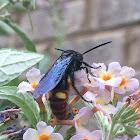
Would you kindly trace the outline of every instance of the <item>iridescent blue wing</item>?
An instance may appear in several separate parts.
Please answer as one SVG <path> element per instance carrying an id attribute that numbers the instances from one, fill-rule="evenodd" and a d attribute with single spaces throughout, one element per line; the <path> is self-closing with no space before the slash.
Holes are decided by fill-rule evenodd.
<path id="1" fill-rule="evenodd" d="M 73 59 L 73 54 L 72 54 L 68 56 L 60 56 L 49 70 L 40 81 L 36 88 L 35 87 L 34 95 L 32 95 L 36 98 L 37 98 L 41 95 L 47 93 L 56 87 L 57 85 L 61 80 L 63 76 L 66 72 Z"/>

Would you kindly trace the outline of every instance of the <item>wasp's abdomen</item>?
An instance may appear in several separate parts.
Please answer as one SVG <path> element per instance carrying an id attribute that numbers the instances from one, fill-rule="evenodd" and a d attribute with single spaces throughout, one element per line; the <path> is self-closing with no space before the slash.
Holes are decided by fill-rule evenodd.
<path id="1" fill-rule="evenodd" d="M 68 95 L 67 90 L 57 90 L 56 89 L 52 90 L 49 94 L 49 96 L 48 100 L 49 98 L 50 107 L 52 111 L 52 114 L 54 118 L 60 120 L 64 120 L 68 118 Z"/>

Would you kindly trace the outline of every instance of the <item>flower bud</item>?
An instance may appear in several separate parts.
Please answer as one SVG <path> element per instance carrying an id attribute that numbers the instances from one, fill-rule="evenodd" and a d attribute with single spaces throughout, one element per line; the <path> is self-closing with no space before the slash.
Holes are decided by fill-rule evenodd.
<path id="1" fill-rule="evenodd" d="M 22 7 L 28 8 L 31 2 L 31 0 L 23 0 L 22 5 L 24 6 Z"/>

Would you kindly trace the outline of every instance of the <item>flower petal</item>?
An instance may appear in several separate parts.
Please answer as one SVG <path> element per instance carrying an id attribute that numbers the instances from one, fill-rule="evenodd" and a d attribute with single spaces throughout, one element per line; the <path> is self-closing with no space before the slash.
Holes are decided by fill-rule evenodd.
<path id="1" fill-rule="evenodd" d="M 92 67 L 96 67 L 95 68 L 91 68 L 91 71 L 93 75 L 97 77 L 101 77 L 103 71 L 106 71 L 106 67 L 104 63 L 93 63 Z"/>
<path id="2" fill-rule="evenodd" d="M 41 79 L 41 77 L 40 70 L 33 67 L 33 68 L 28 71 L 26 75 L 26 76 L 28 80 L 31 84 L 33 83 L 38 84 Z"/>
<path id="3" fill-rule="evenodd" d="M 105 90 L 100 89 L 97 93 L 97 95 L 95 99 L 96 101 L 96 103 L 100 103 L 100 105 L 104 105 L 109 103 L 111 100 L 111 95 L 109 91 L 105 89 Z"/>
<path id="4" fill-rule="evenodd" d="M 126 87 L 126 91 L 134 91 L 138 89 L 139 85 L 139 81 L 137 79 L 133 78 L 131 78 L 131 79 L 127 81 Z"/>
<path id="5" fill-rule="evenodd" d="M 105 87 L 102 85 L 108 85 L 114 87 L 115 87 L 119 86 L 122 80 L 122 78 L 120 77 L 112 78 L 109 80 L 105 81 L 100 78 L 93 77 L 95 78 L 93 79 L 96 79 L 99 83 L 100 87 L 104 88 L 102 87 Z"/>
<path id="6" fill-rule="evenodd" d="M 64 140 L 61 134 L 57 133 L 52 133 L 51 135 L 50 133 L 49 140 Z"/>
<path id="7" fill-rule="evenodd" d="M 110 114 L 116 115 L 115 114 L 117 113 L 118 109 L 113 106 L 114 105 L 109 104 L 108 105 L 104 105 L 103 108 Z"/>
<path id="8" fill-rule="evenodd" d="M 72 140 L 84 140 L 85 139 L 85 135 L 83 134 L 77 134 L 73 136 L 69 139 Z"/>
<path id="9" fill-rule="evenodd" d="M 99 110 L 111 121 L 111 116 L 110 118 L 109 112 L 107 112 L 104 108 L 104 107 L 99 104 L 96 105 Z"/>
<path id="10" fill-rule="evenodd" d="M 124 86 L 118 86 L 120 87 L 115 88 L 117 87 L 114 88 L 115 93 L 122 94 L 124 94 L 126 91 Z"/>
<path id="11" fill-rule="evenodd" d="M 96 95 L 89 91 L 88 91 L 84 94 L 84 98 L 88 101 L 92 101 L 94 107 L 95 103 L 96 105 L 96 100 L 95 99 Z"/>
<path id="12" fill-rule="evenodd" d="M 136 136 L 131 140 L 140 140 L 140 135 L 136 135 L 138 136 Z"/>
<path id="13" fill-rule="evenodd" d="M 114 87 L 115 87 L 119 86 L 122 80 L 122 78 L 120 77 L 115 77 L 117 78 L 112 78 L 104 83 L 106 84 L 104 85 L 108 85 Z"/>
<path id="14" fill-rule="evenodd" d="M 24 133 L 23 137 L 23 140 L 38 140 L 39 135 L 37 130 L 31 128 L 27 129 L 28 130 Z"/>
<path id="15" fill-rule="evenodd" d="M 83 125 L 87 124 L 88 121 L 91 116 L 91 114 L 94 114 L 86 107 L 84 107 L 80 109 L 77 115 L 75 115 L 74 120 L 80 119 L 79 120 L 80 122 L 79 123 Z"/>
<path id="16" fill-rule="evenodd" d="M 18 87 L 18 91 L 16 92 L 21 93 L 19 92 L 24 93 L 26 93 L 28 91 L 33 91 L 35 89 L 33 88 L 32 88 L 30 84 L 28 82 L 24 82 L 24 81 L 20 83 Z"/>
<path id="17" fill-rule="evenodd" d="M 131 79 L 126 81 L 126 82 L 123 86 L 119 86 L 115 88 L 114 89 L 115 92 L 120 94 L 124 94 L 126 91 L 130 91 L 130 92 L 135 90 L 138 89 L 139 85 L 139 81 L 137 79 L 133 78 L 131 78 Z"/>
<path id="18" fill-rule="evenodd" d="M 127 80 L 134 76 L 135 74 L 135 70 L 134 69 L 130 67 L 125 66 L 123 67 L 122 68 L 122 69 L 120 73 L 122 76 L 123 77 Z"/>
<path id="19" fill-rule="evenodd" d="M 96 130 L 92 132 L 87 135 L 87 138 L 90 140 L 101 140 L 102 136 L 101 131 L 100 130 Z"/>
<path id="20" fill-rule="evenodd" d="M 113 62 L 109 64 L 108 71 L 109 74 L 113 75 L 113 77 L 121 76 L 120 75 L 121 67 L 119 63 L 117 62 Z"/>
<path id="21" fill-rule="evenodd" d="M 78 87 L 82 86 L 83 84 L 88 82 L 87 75 L 85 71 L 86 70 L 81 69 L 83 70 L 80 70 L 74 73 L 75 82 L 75 86 Z"/>
<path id="22" fill-rule="evenodd" d="M 41 121 L 37 123 L 37 128 L 39 132 L 40 133 L 44 133 L 48 135 L 49 136 L 53 131 L 53 127 L 51 126 L 47 126 L 47 124 L 45 122 Z"/>
<path id="23" fill-rule="evenodd" d="M 82 124 L 78 125 L 75 121 L 76 134 L 84 133 L 84 134 L 89 132 L 90 131 L 81 125 Z"/>

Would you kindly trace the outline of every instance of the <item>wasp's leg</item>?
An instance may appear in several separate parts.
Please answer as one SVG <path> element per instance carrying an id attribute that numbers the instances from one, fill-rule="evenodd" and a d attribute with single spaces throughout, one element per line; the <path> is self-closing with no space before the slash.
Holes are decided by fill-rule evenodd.
<path id="1" fill-rule="evenodd" d="M 82 99 L 87 102 L 91 102 L 92 101 L 87 101 L 80 93 L 75 86 L 74 79 L 74 70 L 72 69 L 70 74 L 70 78 L 71 82 L 73 88 Z"/>
<path id="2" fill-rule="evenodd" d="M 84 67 L 81 67 L 81 69 L 86 69 L 87 78 L 89 82 L 90 84 L 91 82 L 89 78 L 89 74 L 88 69 L 85 65 Z"/>

